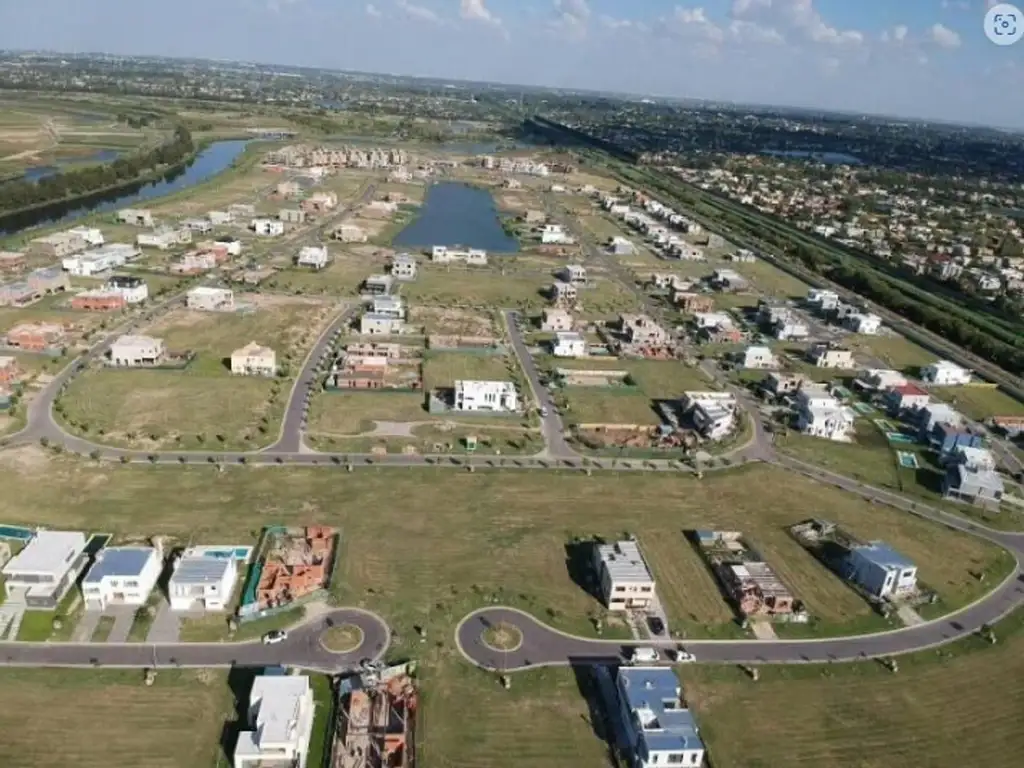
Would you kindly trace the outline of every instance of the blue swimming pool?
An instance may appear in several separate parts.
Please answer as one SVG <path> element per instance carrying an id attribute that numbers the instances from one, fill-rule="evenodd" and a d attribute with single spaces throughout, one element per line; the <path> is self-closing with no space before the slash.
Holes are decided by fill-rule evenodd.
<path id="1" fill-rule="evenodd" d="M 7 538 L 22 541 L 29 541 L 36 533 L 31 529 L 16 526 L 0 525 L 0 538 Z"/>
<path id="2" fill-rule="evenodd" d="M 887 432 L 886 437 L 890 442 L 904 444 L 912 444 L 916 442 L 916 438 L 897 432 Z"/>

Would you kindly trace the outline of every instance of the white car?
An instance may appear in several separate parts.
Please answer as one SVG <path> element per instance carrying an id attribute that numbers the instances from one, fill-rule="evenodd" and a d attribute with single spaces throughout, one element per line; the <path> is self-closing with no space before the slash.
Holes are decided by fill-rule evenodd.
<path id="1" fill-rule="evenodd" d="M 695 655 L 680 648 L 672 653 L 672 656 L 675 663 L 695 663 L 696 659 Z"/>
<path id="2" fill-rule="evenodd" d="M 273 630 L 262 636 L 262 643 L 265 645 L 271 645 L 283 642 L 287 639 L 288 635 L 285 630 Z"/>
<path id="3" fill-rule="evenodd" d="M 638 647 L 633 648 L 629 656 L 629 661 L 634 664 L 639 663 L 644 663 L 657 662 L 660 658 L 657 649 L 649 647 Z"/>

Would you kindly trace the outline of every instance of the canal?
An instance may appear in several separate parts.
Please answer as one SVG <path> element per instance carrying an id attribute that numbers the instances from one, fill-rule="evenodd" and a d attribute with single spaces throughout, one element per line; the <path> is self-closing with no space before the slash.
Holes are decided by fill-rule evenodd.
<path id="1" fill-rule="evenodd" d="M 0 218 L 0 235 L 11 235 L 27 228 L 69 223 L 91 214 L 113 211 L 174 193 L 204 182 L 228 169 L 245 150 L 248 140 L 225 140 L 212 143 L 201 151 L 191 163 L 178 173 L 143 185 L 136 185 L 129 191 L 124 190 L 87 196 L 74 201 L 61 201 L 20 214 Z"/>
<path id="2" fill-rule="evenodd" d="M 456 182 L 441 182 L 432 185 L 428 188 L 423 205 L 416 219 L 399 232 L 393 242 L 394 246 L 412 248 L 428 248 L 434 245 L 458 246 L 483 249 L 493 253 L 512 253 L 520 251 L 518 241 L 504 231 L 492 195 L 486 190 Z"/>

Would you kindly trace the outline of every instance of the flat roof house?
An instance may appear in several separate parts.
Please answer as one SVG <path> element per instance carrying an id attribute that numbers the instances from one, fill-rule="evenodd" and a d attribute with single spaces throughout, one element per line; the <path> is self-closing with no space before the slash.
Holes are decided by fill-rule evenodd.
<path id="1" fill-rule="evenodd" d="M 853 355 L 851 350 L 827 344 L 814 344 L 807 353 L 808 360 L 817 367 L 835 369 L 852 369 L 854 365 Z"/>
<path id="2" fill-rule="evenodd" d="M 576 332 L 564 331 L 557 332 L 552 346 L 552 353 L 555 357 L 572 358 L 577 358 L 585 356 L 587 347 L 585 339 L 582 334 Z"/>
<path id="3" fill-rule="evenodd" d="M 127 304 L 136 304 L 145 301 L 149 296 L 148 284 L 142 278 L 135 276 L 127 276 L 113 275 L 108 280 L 103 289 L 120 294 Z"/>
<path id="4" fill-rule="evenodd" d="M 235 309 L 234 294 L 231 289 L 206 286 L 198 286 L 189 290 L 186 295 L 186 306 L 191 309 L 207 311 L 229 311 Z"/>
<path id="5" fill-rule="evenodd" d="M 516 412 L 519 408 L 518 393 L 514 383 L 510 381 L 493 381 L 457 380 L 454 384 L 454 410 L 464 412 L 490 411 L 495 412 Z"/>
<path id="6" fill-rule="evenodd" d="M 771 349 L 766 346 L 749 346 L 743 351 L 742 366 L 746 369 L 764 369 L 777 367 L 778 363 Z"/>
<path id="7" fill-rule="evenodd" d="M 883 542 L 875 541 L 865 544 L 856 545 L 849 548 L 842 563 L 842 575 L 878 599 L 887 599 L 916 591 L 917 587 L 917 567 L 907 558 Z"/>
<path id="8" fill-rule="evenodd" d="M 362 315 L 359 320 L 359 331 L 360 335 L 386 336 L 402 334 L 405 329 L 405 323 L 403 319 L 387 315 L 368 312 Z"/>
<path id="9" fill-rule="evenodd" d="M 364 280 L 362 288 L 362 294 L 374 296 L 379 295 L 387 295 L 391 293 L 394 287 L 395 279 L 389 275 L 371 275 Z"/>
<path id="10" fill-rule="evenodd" d="M 118 222 L 140 227 L 151 227 L 155 224 L 152 212 L 146 209 L 122 209 L 117 212 L 116 219 Z"/>
<path id="11" fill-rule="evenodd" d="M 729 434 L 735 426 L 737 405 L 735 396 L 730 393 L 711 391 L 703 392 L 685 392 L 682 402 L 682 410 L 689 415 L 695 428 L 708 440 L 720 440 Z"/>
<path id="12" fill-rule="evenodd" d="M 38 609 L 53 609 L 58 605 L 73 584 L 88 560 L 85 534 L 74 531 L 55 531 L 41 530 L 36 533 L 23 550 L 11 559 L 0 572 L 4 577 L 6 598 L 9 603 L 24 603 L 27 608 Z"/>
<path id="13" fill-rule="evenodd" d="M 306 246 L 301 248 L 296 258 L 296 262 L 298 266 L 305 266 L 316 270 L 320 270 L 327 266 L 330 260 L 328 250 L 326 246 Z"/>
<path id="14" fill-rule="evenodd" d="M 160 250 L 168 250 L 178 245 L 184 245 L 192 242 L 193 231 L 185 227 L 176 228 L 172 227 L 161 227 L 147 233 L 139 233 L 136 238 L 136 244 L 140 247 L 154 247 Z"/>
<path id="15" fill-rule="evenodd" d="M 276 355 L 273 349 L 259 345 L 254 340 L 231 353 L 231 373 L 239 375 L 256 375 L 270 377 L 275 376 L 277 372 Z"/>
<path id="16" fill-rule="evenodd" d="M 390 264 L 390 275 L 399 280 L 411 280 L 415 279 L 417 272 L 417 262 L 415 258 L 409 254 L 398 254 L 392 260 Z"/>
<path id="17" fill-rule="evenodd" d="M 548 332 L 571 331 L 574 324 L 572 315 L 567 311 L 563 309 L 553 308 L 547 308 L 542 311 L 541 320 L 541 330 Z"/>
<path id="18" fill-rule="evenodd" d="M 1004 482 L 997 472 L 987 467 L 975 465 L 962 461 L 958 462 L 948 467 L 942 484 L 943 496 L 948 499 L 985 507 L 998 508 L 1005 492 Z M 969 451 L 981 449 L 965 449 Z"/>
<path id="19" fill-rule="evenodd" d="M 932 364 L 922 367 L 920 373 L 921 379 L 930 384 L 938 386 L 952 386 L 965 385 L 970 383 L 972 375 L 971 371 L 949 361 L 940 360 Z"/>
<path id="20" fill-rule="evenodd" d="M 643 557 L 636 540 L 623 540 L 612 544 L 600 544 L 595 547 L 594 556 L 602 597 L 609 610 L 647 609 L 655 599 L 655 580 Z"/>
<path id="21" fill-rule="evenodd" d="M 616 683 L 623 729 L 628 741 L 634 768 L 657 768 L 661 766 L 702 766 L 704 761 L 705 749 L 695 719 L 684 703 L 678 679 L 670 667 L 635 667 L 623 666 L 618 669 Z"/>
<path id="22" fill-rule="evenodd" d="M 187 551 L 173 563 L 173 571 L 168 581 L 167 590 L 171 610 L 184 611 L 199 607 L 208 611 L 224 611 L 230 603 L 238 576 L 238 565 L 233 557 L 213 557 L 202 554 L 191 554 Z"/>
<path id="23" fill-rule="evenodd" d="M 82 592 L 87 610 L 103 610 L 112 605 L 144 605 L 160 577 L 163 564 L 161 552 L 153 547 L 107 547 L 100 551 L 82 581 Z"/>
<path id="24" fill-rule="evenodd" d="M 114 366 L 123 367 L 136 367 L 156 364 L 162 361 L 167 353 L 162 339 L 139 335 L 122 335 L 112 343 L 109 353 L 109 359 Z"/>
<path id="25" fill-rule="evenodd" d="M 239 732 L 234 755 L 234 768 L 264 768 L 275 765 L 285 768 L 306 768 L 314 716 L 314 698 L 308 677 L 301 675 L 265 675 L 255 677 L 250 694 L 247 721 L 252 730 Z"/>

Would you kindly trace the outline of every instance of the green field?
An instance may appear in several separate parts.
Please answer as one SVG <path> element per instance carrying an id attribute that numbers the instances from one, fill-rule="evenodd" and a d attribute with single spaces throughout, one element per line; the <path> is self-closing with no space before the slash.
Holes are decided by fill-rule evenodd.
<path id="1" fill-rule="evenodd" d="M 1024 415 L 1024 404 L 998 389 L 986 386 L 963 386 L 961 387 L 936 387 L 931 390 L 935 398 L 951 404 L 970 418 L 980 421 L 999 416 L 1018 417 Z"/>
<path id="2" fill-rule="evenodd" d="M 424 388 L 429 389 L 452 387 L 456 380 L 510 380 L 518 375 L 518 366 L 510 357 L 499 355 L 491 355 L 456 352 L 443 352 L 429 351 L 425 357 L 423 367 Z"/>

